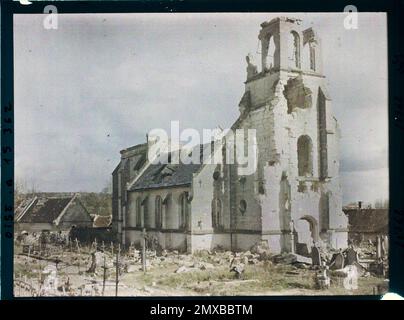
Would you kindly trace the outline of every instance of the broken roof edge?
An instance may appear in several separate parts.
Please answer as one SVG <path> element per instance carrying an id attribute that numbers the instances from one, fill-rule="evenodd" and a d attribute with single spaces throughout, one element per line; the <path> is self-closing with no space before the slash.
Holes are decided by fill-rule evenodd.
<path id="1" fill-rule="evenodd" d="M 191 184 L 193 184 L 193 179 L 201 173 L 202 171 L 206 166 L 207 165 L 217 165 L 219 164 L 209 163 L 204 163 L 202 162 L 199 168 L 193 173 L 192 178 Z M 240 119 L 241 115 L 240 113 L 240 115 L 233 124 L 226 134 L 221 138 L 222 140 L 227 138 L 234 129 L 234 127 L 237 121 Z M 209 156 L 208 160 L 211 160 L 212 156 L 212 152 Z M 204 146 L 203 143 L 202 146 Z M 219 152 L 218 149 L 217 152 Z M 205 145 L 207 145 L 206 143 Z M 221 153 L 221 150 L 220 151 Z"/>
<path id="2" fill-rule="evenodd" d="M 71 204 L 76 201 L 84 210 L 91 222 L 93 220 L 90 214 L 87 209 L 83 204 L 80 199 L 80 197 L 78 193 L 75 193 L 65 207 L 60 214 L 53 222 L 56 226 L 58 226 L 62 217 L 64 216 L 68 209 Z"/>
<path id="3" fill-rule="evenodd" d="M 86 214 L 87 214 L 90 219 L 91 220 L 92 220 L 91 215 L 84 204 L 82 202 L 80 199 L 80 194 L 77 193 L 76 195 L 77 195 L 76 199 L 75 199 L 84 210 Z"/>
<path id="4" fill-rule="evenodd" d="M 31 201 L 21 213 L 18 217 L 17 216 L 16 222 L 19 222 L 26 213 L 32 206 L 38 198 L 39 197 L 35 196 L 34 197 Z"/>
<path id="5" fill-rule="evenodd" d="M 330 95 L 328 90 L 327 89 L 325 84 L 320 84 L 319 88 L 320 88 L 326 100 L 331 101 L 332 101 L 332 99 Z"/>
<path id="6" fill-rule="evenodd" d="M 265 21 L 260 24 L 261 28 L 265 28 L 279 21 L 294 23 L 300 25 L 300 24 L 302 21 L 302 19 L 293 17 L 283 16 L 279 16 L 267 21 Z"/>
<path id="7" fill-rule="evenodd" d="M 122 155 L 128 152 L 132 151 L 146 147 L 147 147 L 148 143 L 146 142 L 144 143 L 138 144 L 124 149 L 120 150 L 120 154 Z"/>
<path id="8" fill-rule="evenodd" d="M 126 189 L 127 191 L 131 191 L 131 189 L 133 186 L 137 181 L 152 164 L 149 160 L 147 156 L 146 158 L 146 162 L 143 166 L 143 167 L 138 174 L 134 177 L 132 181 L 127 183 Z"/>
<path id="9" fill-rule="evenodd" d="M 57 227 L 59 225 L 60 221 L 60 220 L 63 216 L 66 213 L 67 209 L 70 205 L 77 197 L 77 193 L 75 193 L 71 198 L 57 218 L 53 220 L 53 225 L 54 223 Z"/>
<path id="10" fill-rule="evenodd" d="M 161 186 L 152 187 L 152 186 L 140 188 L 130 189 L 126 190 L 129 192 L 141 192 L 151 190 L 167 189 L 169 188 L 171 189 L 176 188 L 187 187 L 191 187 L 192 183 L 193 182 L 188 182 L 190 183 L 180 183 L 173 185 Z"/>

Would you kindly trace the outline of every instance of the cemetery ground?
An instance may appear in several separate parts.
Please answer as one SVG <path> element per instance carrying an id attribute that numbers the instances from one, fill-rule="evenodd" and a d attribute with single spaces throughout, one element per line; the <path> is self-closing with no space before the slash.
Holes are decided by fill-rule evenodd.
<path id="1" fill-rule="evenodd" d="M 146 251 L 145 271 L 141 256 L 141 251 L 134 248 L 124 251 L 118 247 L 103 245 L 102 249 L 95 250 L 94 246 L 65 247 L 48 245 L 44 252 L 35 251 L 24 254 L 22 246 L 16 242 L 15 249 L 14 274 L 14 296 L 178 296 L 291 295 L 369 295 L 382 293 L 380 288 L 386 287 L 386 278 L 367 272 L 358 277 L 358 289 L 348 290 L 344 287 L 342 278 L 331 276 L 330 287 L 319 290 L 315 280 L 320 271 L 309 264 L 296 262 L 291 255 L 269 255 L 250 252 L 233 253 L 228 251 L 218 251 L 214 252 L 202 251 L 195 254 L 182 254 L 175 251 L 163 251 L 158 254 L 151 250 Z"/>

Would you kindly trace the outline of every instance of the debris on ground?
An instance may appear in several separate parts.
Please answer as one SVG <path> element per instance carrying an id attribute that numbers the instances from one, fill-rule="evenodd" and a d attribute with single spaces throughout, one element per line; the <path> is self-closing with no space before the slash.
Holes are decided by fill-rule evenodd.
<path id="1" fill-rule="evenodd" d="M 324 290 L 330 288 L 331 281 L 329 276 L 328 274 L 328 270 L 329 272 L 328 266 L 320 266 L 320 270 L 315 273 L 315 285 L 316 289 L 319 289 Z"/>
<path id="2" fill-rule="evenodd" d="M 226 286 L 242 281 L 257 280 L 257 286 L 263 282 L 251 277 L 252 272 L 262 272 L 269 276 L 281 273 L 298 288 L 310 288 L 310 284 L 299 284 L 299 278 L 305 281 L 312 276 L 315 281 L 311 287 L 328 291 L 332 286 L 350 291 L 360 289 L 359 278 L 373 280 L 378 276 L 381 282 L 388 274 L 388 258 L 381 249 L 377 255 L 376 248 L 366 244 L 364 248 L 351 246 L 341 250 L 334 250 L 323 247 L 312 247 L 308 257 L 294 253 L 273 254 L 265 241 L 259 241 L 247 251 L 233 252 L 220 247 L 210 250 L 201 250 L 191 254 L 174 250 L 161 249 L 153 239 L 154 247 L 146 250 L 145 271 L 142 262 L 142 251 L 132 243 L 128 248 L 122 248 L 117 244 L 106 244 L 102 243 L 84 244 L 72 240 L 65 245 L 56 245 L 48 242 L 45 247 L 39 245 L 40 237 L 36 236 L 36 243 L 31 235 L 24 235 L 24 243 L 19 243 L 15 250 L 18 269 L 15 278 L 16 296 L 48 296 L 115 295 L 115 286 L 121 291 L 129 283 L 131 295 L 145 295 L 162 294 L 161 281 L 151 277 L 150 282 L 138 284 L 134 279 L 138 279 L 140 275 L 148 275 L 159 274 L 164 269 L 168 278 L 173 275 L 180 286 L 186 286 L 201 294 L 208 294 L 212 285 L 226 282 Z M 379 289 L 375 283 L 372 288 L 375 293 L 385 289 Z M 190 278 L 191 282 L 180 280 Z"/>
<path id="3" fill-rule="evenodd" d="M 253 254 L 257 254 L 258 255 L 260 260 L 264 260 L 272 258 L 271 257 L 271 252 L 267 241 L 261 241 L 256 243 L 250 248 L 250 252 Z"/>

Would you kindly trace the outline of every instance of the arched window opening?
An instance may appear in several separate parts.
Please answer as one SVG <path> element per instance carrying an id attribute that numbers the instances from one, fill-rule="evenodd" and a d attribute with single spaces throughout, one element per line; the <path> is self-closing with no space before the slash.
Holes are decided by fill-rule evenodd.
<path id="1" fill-rule="evenodd" d="M 125 213 L 126 219 L 125 226 L 131 228 L 136 226 L 136 215 L 135 208 L 136 210 L 135 203 L 133 203 L 129 202 L 124 211 Z"/>
<path id="2" fill-rule="evenodd" d="M 188 227 L 188 206 L 187 197 L 185 193 L 182 193 L 179 198 L 180 210 L 180 217 L 179 222 L 180 220 L 179 227 L 182 229 L 187 229 Z"/>
<path id="3" fill-rule="evenodd" d="M 302 59 L 301 63 L 302 69 L 306 70 L 310 70 L 310 45 L 307 43 L 303 46 L 302 51 Z"/>
<path id="4" fill-rule="evenodd" d="M 311 248 L 314 245 L 318 244 L 319 238 L 318 222 L 315 218 L 309 215 L 305 215 L 298 220 L 294 226 L 297 234 L 296 237 L 297 242 L 296 249 L 296 253 L 305 256 L 310 256 Z"/>
<path id="5" fill-rule="evenodd" d="M 312 142 L 309 136 L 304 135 L 299 137 L 297 144 L 298 158 L 298 174 L 300 177 L 311 176 L 313 175 L 312 158 Z"/>
<path id="6" fill-rule="evenodd" d="M 239 210 L 244 216 L 245 211 L 246 212 L 247 207 L 247 203 L 244 199 L 240 201 L 239 206 Z"/>
<path id="7" fill-rule="evenodd" d="M 290 62 L 290 66 L 294 68 L 300 68 L 300 38 L 297 32 L 293 31 L 292 31 L 289 36 L 288 43 L 288 49 L 289 55 L 288 53 L 288 58 Z"/>
<path id="8" fill-rule="evenodd" d="M 155 225 L 157 229 L 161 229 L 162 227 L 162 200 L 160 196 L 157 196 L 155 200 Z"/>
<path id="9" fill-rule="evenodd" d="M 313 44 L 310 44 L 309 47 L 310 50 L 309 51 L 310 55 L 309 53 L 310 63 L 310 69 L 313 71 L 317 70 L 316 69 L 315 52 L 315 48 Z"/>
<path id="10" fill-rule="evenodd" d="M 270 37 L 268 40 L 268 46 L 267 65 L 269 69 L 273 68 L 275 65 L 275 52 L 276 48 L 275 45 L 274 38 L 275 37 L 271 36 Z"/>
<path id="11" fill-rule="evenodd" d="M 212 200 L 212 227 L 215 229 L 219 229 L 223 228 L 222 217 L 222 207 L 220 199 L 215 198 L 215 199 Z"/>
<path id="12" fill-rule="evenodd" d="M 141 203 L 141 199 L 139 196 L 136 201 L 136 226 L 138 227 L 142 227 L 142 214 L 141 209 L 142 211 Z"/>
<path id="13" fill-rule="evenodd" d="M 122 209 L 124 216 L 125 223 L 125 227 L 129 227 L 130 225 L 130 213 L 127 209 L 126 211 L 124 206 Z"/>
<path id="14" fill-rule="evenodd" d="M 262 57 L 262 71 L 266 71 L 274 67 L 275 65 L 275 54 L 276 48 L 274 40 L 274 36 L 270 35 L 268 35 L 262 42 L 262 53 L 261 51 Z"/>
<path id="15" fill-rule="evenodd" d="M 320 206 L 319 210 L 320 214 L 320 231 L 322 232 L 326 232 L 329 228 L 330 205 L 330 192 L 327 192 L 320 197 L 320 201 L 319 206 Z"/>
<path id="16" fill-rule="evenodd" d="M 146 197 L 141 204 L 142 204 L 143 208 L 143 219 L 144 223 L 143 223 L 145 228 L 149 228 L 151 227 L 150 220 L 148 204 L 148 197 Z"/>

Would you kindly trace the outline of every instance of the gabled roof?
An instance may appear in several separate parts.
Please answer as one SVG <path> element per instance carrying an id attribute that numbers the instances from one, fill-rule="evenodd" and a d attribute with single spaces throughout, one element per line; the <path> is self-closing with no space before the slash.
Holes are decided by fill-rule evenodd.
<path id="1" fill-rule="evenodd" d="M 63 215 L 70 202 L 72 202 L 77 195 L 67 197 L 56 197 L 52 198 L 40 197 L 35 197 L 25 208 L 19 215 L 17 218 L 17 222 L 24 223 L 52 223 L 61 216 Z"/>
<path id="2" fill-rule="evenodd" d="M 179 164 L 149 164 L 140 174 L 129 188 L 129 191 L 137 191 L 149 189 L 154 189 L 181 186 L 187 186 L 191 185 L 193 179 L 193 175 L 199 171 L 203 166 L 202 160 L 200 164 L 184 164 L 181 160 Z M 211 147 L 211 144 L 197 145 L 192 151 L 193 153 L 198 148 L 200 160 L 207 149 Z M 171 159 L 171 154 L 169 154 L 167 158 Z"/>
<path id="3" fill-rule="evenodd" d="M 14 216 L 16 221 L 21 217 L 28 208 L 34 204 L 37 198 L 35 195 L 34 197 L 30 197 L 22 200 L 19 204 L 18 207 L 15 208 Z"/>
<path id="4" fill-rule="evenodd" d="M 197 172 L 201 168 L 202 164 L 185 164 L 181 163 L 176 165 L 172 164 L 151 164 L 143 173 L 132 186 L 129 191 L 137 191 L 147 189 L 161 188 L 168 187 L 190 185 L 193 178 L 193 174 Z"/>

